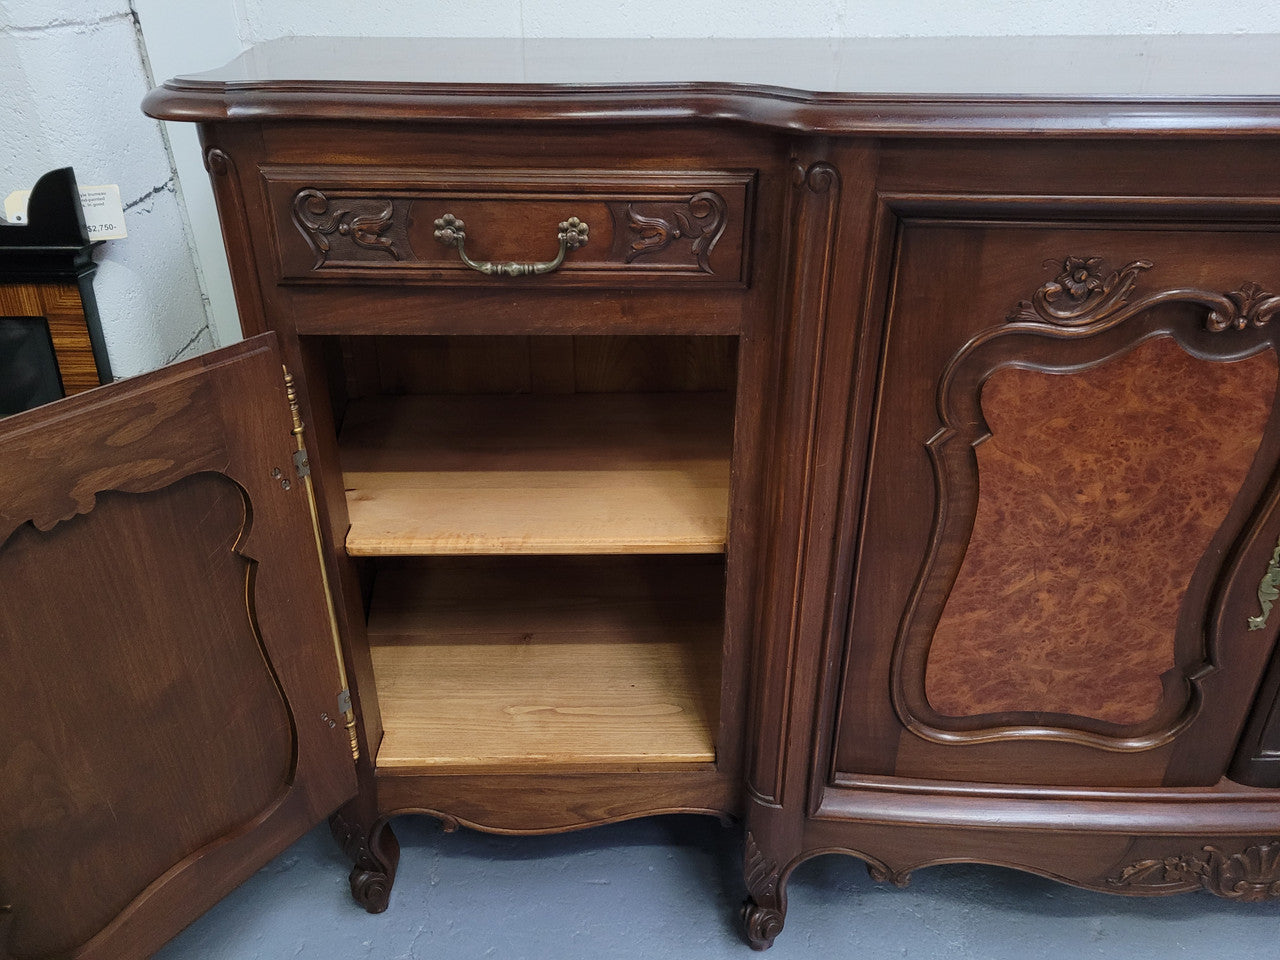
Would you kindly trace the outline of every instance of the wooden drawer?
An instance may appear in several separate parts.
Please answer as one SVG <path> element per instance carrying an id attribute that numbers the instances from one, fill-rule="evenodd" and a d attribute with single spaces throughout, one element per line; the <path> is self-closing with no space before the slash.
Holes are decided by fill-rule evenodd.
<path id="1" fill-rule="evenodd" d="M 271 211 L 278 278 L 283 283 L 345 282 L 349 283 L 512 284 L 563 287 L 701 286 L 746 287 L 749 281 L 749 242 L 755 171 L 552 171 L 536 169 L 440 170 L 328 166 L 264 166 L 261 171 Z M 474 261 L 493 264 L 546 263 L 557 258 L 560 225 L 574 217 L 587 226 L 586 243 L 569 251 L 558 268 L 533 276 L 486 275 L 463 263 L 458 250 L 441 242 L 435 234 L 446 216 L 464 222 L 465 254 Z"/>

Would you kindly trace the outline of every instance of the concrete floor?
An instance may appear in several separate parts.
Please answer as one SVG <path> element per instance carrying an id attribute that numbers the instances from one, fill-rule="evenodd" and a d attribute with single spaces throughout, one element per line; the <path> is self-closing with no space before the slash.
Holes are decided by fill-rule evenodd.
<path id="1" fill-rule="evenodd" d="M 346 864 L 324 828 L 312 831 L 156 955 L 159 960 L 379 960 L 604 960 L 642 957 L 663 960 L 748 960 L 754 955 L 740 939 L 735 912 L 743 894 L 738 869 L 738 833 L 704 817 L 654 818 L 555 837 L 500 837 L 467 832 L 446 835 L 427 817 L 401 818 L 394 823 L 403 853 L 389 911 L 376 917 L 366 914 L 349 899 Z M 1280 911 L 1275 904 L 1231 904 L 1205 893 L 1163 898 L 1121 898 L 1086 892 L 1013 871 L 967 864 L 921 869 L 906 890 L 877 886 L 857 860 L 827 855 L 800 867 L 790 884 L 787 925 L 767 959 L 830 958 L 937 960 L 1164 960 L 1221 956 L 1267 959 L 1280 954 Z"/>

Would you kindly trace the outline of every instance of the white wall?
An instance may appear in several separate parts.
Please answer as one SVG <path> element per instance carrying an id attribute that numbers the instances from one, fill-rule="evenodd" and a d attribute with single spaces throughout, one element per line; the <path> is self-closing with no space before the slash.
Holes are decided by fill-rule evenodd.
<path id="1" fill-rule="evenodd" d="M 1117 3 L 1113 0 L 811 0 L 644 0 L 640 2 L 573 2 L 569 0 L 436 0 L 432 3 L 401 0 L 238 0 L 243 34 L 251 43 L 286 35 L 384 35 L 539 37 L 804 37 L 999 35 L 1090 35 L 1094 34 L 1280 32 L 1280 5 L 1271 0 L 1148 0 L 1142 3 Z"/>
<path id="2" fill-rule="evenodd" d="M 82 184 L 118 183 L 120 187 L 129 237 L 107 242 L 96 255 L 99 266 L 95 286 L 109 357 L 117 377 L 143 372 L 181 356 L 207 349 L 212 343 L 206 309 L 185 232 L 168 153 L 159 126 L 141 115 L 137 105 L 149 86 L 128 0 L 0 0 L 0 195 L 30 187 L 47 170 L 71 164 Z"/>
<path id="3" fill-rule="evenodd" d="M 131 0 L 0 0 L 0 195 L 31 184 L 45 169 L 71 163 L 82 183 L 119 183 L 127 205 L 128 240 L 110 242 L 102 253 L 97 289 L 107 342 L 117 374 L 133 373 L 237 337 L 237 325 L 214 207 L 191 126 L 169 124 L 174 156 L 171 162 L 159 125 L 142 117 L 137 106 L 148 84 L 147 57 L 156 80 L 218 66 L 252 43 L 287 35 L 566 37 L 646 37 L 1056 35 L 1171 33 L 1280 33 L 1280 5 L 1273 0 L 1150 0 L 1142 4 L 1117 4 L 1112 0 L 740 0 L 650 0 L 616 3 L 557 0 Z M 135 11 L 144 47 L 133 30 Z"/>
<path id="4" fill-rule="evenodd" d="M 155 83 L 177 75 L 217 68 L 233 59 L 249 45 L 242 37 L 240 18 L 231 0 L 132 0 Z M 173 164 L 191 230 L 190 239 L 209 309 L 214 342 L 222 346 L 240 338 L 239 321 L 211 185 L 205 170 L 195 126 L 189 123 L 164 123 L 171 147 Z"/>

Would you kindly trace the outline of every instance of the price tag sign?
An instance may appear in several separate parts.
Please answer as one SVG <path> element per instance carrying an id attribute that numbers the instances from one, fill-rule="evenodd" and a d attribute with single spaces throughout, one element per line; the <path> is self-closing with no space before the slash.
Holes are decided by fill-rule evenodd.
<path id="1" fill-rule="evenodd" d="M 90 239 L 95 240 L 122 239 L 127 236 L 124 221 L 124 215 L 119 187 L 113 185 L 87 186 L 79 187 L 80 198 Z"/>
<path id="2" fill-rule="evenodd" d="M 79 186 L 79 193 L 90 240 L 122 239 L 127 236 L 124 220 L 124 213 L 118 185 Z M 27 208 L 30 197 L 30 189 L 11 192 L 4 200 L 4 219 L 11 224 L 27 224 Z"/>

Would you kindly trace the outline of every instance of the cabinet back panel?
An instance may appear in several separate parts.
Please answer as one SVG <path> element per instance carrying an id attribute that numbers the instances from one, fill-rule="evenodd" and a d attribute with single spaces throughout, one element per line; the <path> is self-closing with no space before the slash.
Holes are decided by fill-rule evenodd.
<path id="1" fill-rule="evenodd" d="M 352 398 L 377 394 L 551 393 L 649 391 L 656 392 L 733 390 L 736 376 L 737 338 L 721 336 L 465 336 L 344 337 L 348 394 Z"/>

